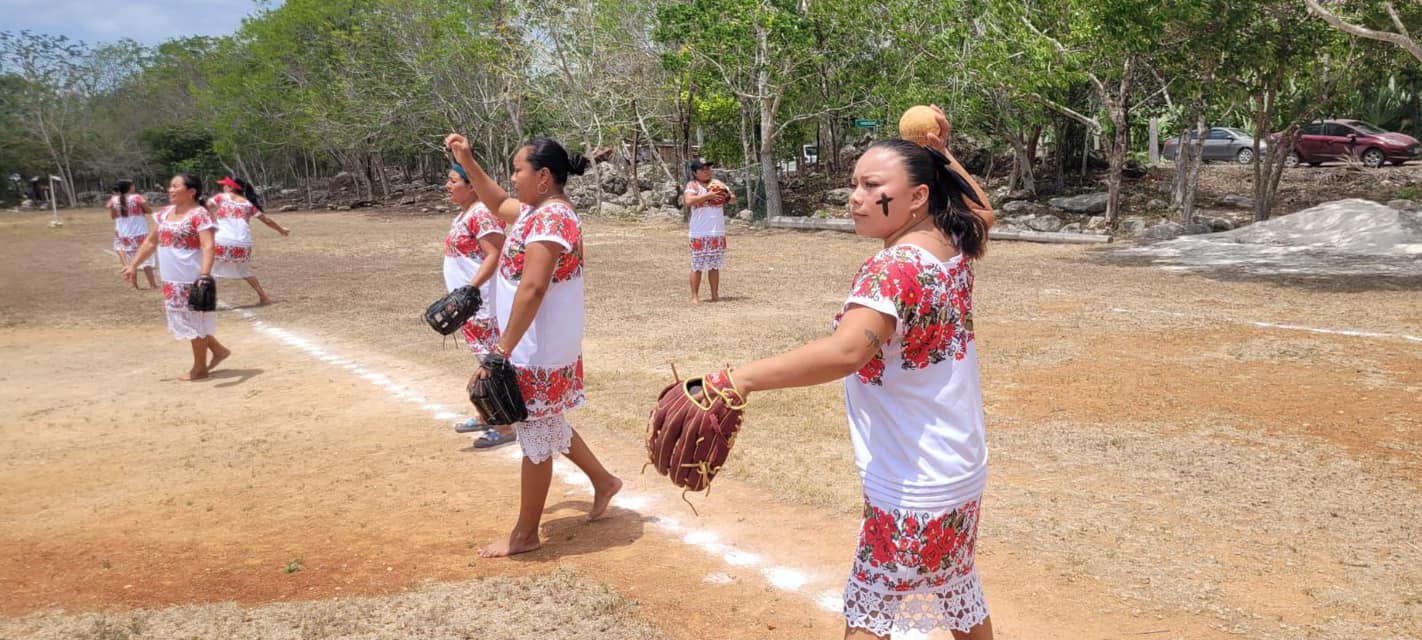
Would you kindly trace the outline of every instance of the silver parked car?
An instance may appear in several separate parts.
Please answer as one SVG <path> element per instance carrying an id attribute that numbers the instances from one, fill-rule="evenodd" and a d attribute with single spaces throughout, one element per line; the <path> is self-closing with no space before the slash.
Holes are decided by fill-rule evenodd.
<path id="1" fill-rule="evenodd" d="M 1202 150 L 1202 159 L 1207 162 L 1212 161 L 1231 161 L 1246 165 L 1254 160 L 1254 138 L 1248 133 L 1240 129 L 1224 127 L 1209 128 Z M 1172 161 L 1176 159 L 1180 146 L 1178 136 L 1164 140 L 1163 157 Z M 1266 152 L 1267 143 L 1260 141 L 1260 153 Z M 1197 132 L 1191 131 L 1188 138 L 1190 142 L 1194 142 Z"/>

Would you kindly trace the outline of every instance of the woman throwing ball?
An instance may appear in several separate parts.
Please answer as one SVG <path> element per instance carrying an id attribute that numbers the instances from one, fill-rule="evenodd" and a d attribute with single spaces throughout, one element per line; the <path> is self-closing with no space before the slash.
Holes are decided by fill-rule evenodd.
<path id="1" fill-rule="evenodd" d="M 843 380 L 851 441 L 864 492 L 863 522 L 843 601 L 847 638 L 885 637 L 907 631 L 950 630 L 957 639 L 991 639 L 991 621 L 974 563 L 977 529 L 987 470 L 987 452 L 972 314 L 974 263 L 985 250 L 988 224 L 968 207 L 976 197 L 971 186 L 950 168 L 937 135 L 929 148 L 902 139 L 874 143 L 856 164 L 849 206 L 857 234 L 883 241 L 883 248 L 863 263 L 834 322 L 832 334 L 791 351 L 712 376 L 718 385 L 734 384 L 741 397 L 770 390 Z"/>

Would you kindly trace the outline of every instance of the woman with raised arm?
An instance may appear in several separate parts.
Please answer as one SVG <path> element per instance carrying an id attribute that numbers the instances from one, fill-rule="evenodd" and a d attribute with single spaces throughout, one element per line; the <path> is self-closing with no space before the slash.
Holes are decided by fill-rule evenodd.
<path id="1" fill-rule="evenodd" d="M 494 296 L 500 335 L 492 351 L 514 365 L 528 413 L 528 420 L 513 425 L 523 452 L 519 517 L 510 535 L 481 548 L 480 556 L 499 558 L 540 548 L 539 525 L 552 478 L 552 456 L 562 453 L 586 474 L 595 490 L 588 521 L 602 517 L 623 482 L 605 468 L 564 416 L 566 412 L 584 404 L 581 340 L 584 328 L 583 244 L 581 222 L 563 191 L 569 175 L 582 175 L 590 162 L 579 154 L 570 154 L 556 141 L 539 137 L 520 147 L 512 159 L 513 198 L 498 185 L 475 160 L 466 137 L 452 133 L 444 141 L 466 173 L 480 200 L 510 226 L 499 261 Z M 482 366 L 470 380 L 489 374 Z"/>
<path id="2" fill-rule="evenodd" d="M 871 146 L 856 164 L 849 207 L 857 234 L 882 241 L 882 248 L 863 263 L 833 324 L 833 333 L 791 351 L 710 375 L 707 384 L 733 386 L 742 398 L 766 391 L 842 380 L 851 442 L 864 489 L 863 524 L 843 599 L 846 638 L 885 638 L 908 631 L 948 630 L 958 639 L 984 640 L 992 638 L 991 621 L 974 562 L 977 530 L 987 470 L 987 450 L 972 315 L 974 262 L 984 254 L 988 223 L 968 206 L 977 196 L 972 186 L 950 167 L 938 135 L 928 147 L 902 140 L 882 141 Z"/>

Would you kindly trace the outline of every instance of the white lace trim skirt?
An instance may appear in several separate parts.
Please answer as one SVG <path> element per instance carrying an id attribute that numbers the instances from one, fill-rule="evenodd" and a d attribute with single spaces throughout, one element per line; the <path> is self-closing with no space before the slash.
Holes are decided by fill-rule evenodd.
<path id="1" fill-rule="evenodd" d="M 166 314 L 169 330 L 177 340 L 188 340 L 205 337 L 215 333 L 215 313 L 194 311 L 188 307 L 188 302 L 191 284 L 165 281 L 163 287 Z"/>
<path id="2" fill-rule="evenodd" d="M 524 455 L 534 464 L 539 464 L 550 459 L 557 454 L 568 454 L 571 448 L 572 428 L 562 413 L 550 417 L 515 423 L 513 426 Z"/>
<path id="3" fill-rule="evenodd" d="M 863 629 L 880 636 L 913 631 L 928 633 L 938 630 L 967 631 L 987 620 L 989 613 L 974 563 L 980 497 L 941 511 L 920 511 L 897 508 L 881 508 L 865 500 L 864 519 L 854 564 L 844 592 L 844 613 L 848 626 Z"/>

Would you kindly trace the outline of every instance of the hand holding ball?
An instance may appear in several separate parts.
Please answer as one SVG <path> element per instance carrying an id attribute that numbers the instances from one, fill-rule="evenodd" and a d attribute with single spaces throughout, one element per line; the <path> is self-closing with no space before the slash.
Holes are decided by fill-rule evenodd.
<path id="1" fill-rule="evenodd" d="M 929 134 L 939 136 L 941 142 L 944 133 L 941 129 L 938 121 L 939 113 L 931 107 L 920 105 L 911 107 L 904 112 L 899 121 L 899 133 L 901 138 L 927 147 L 930 143 Z"/>

